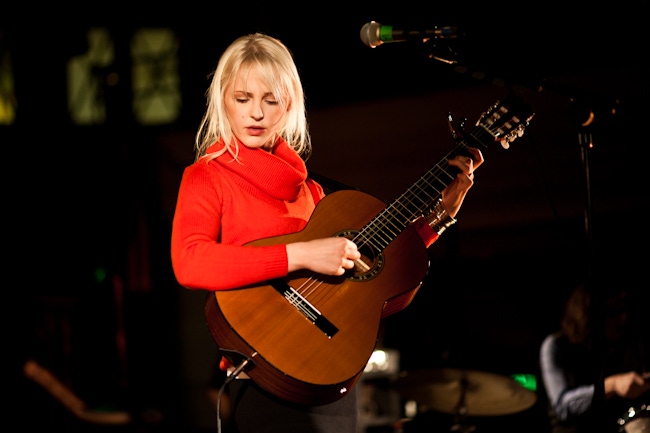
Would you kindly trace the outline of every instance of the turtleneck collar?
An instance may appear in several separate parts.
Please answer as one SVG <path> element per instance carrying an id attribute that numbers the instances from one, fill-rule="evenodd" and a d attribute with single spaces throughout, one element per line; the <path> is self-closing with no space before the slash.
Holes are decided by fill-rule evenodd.
<path id="1" fill-rule="evenodd" d="M 285 140 L 280 138 L 277 143 L 273 153 L 260 149 L 250 149 L 238 141 L 239 150 L 238 159 L 234 160 L 233 156 L 226 152 L 213 160 L 223 168 L 238 175 L 247 182 L 274 198 L 286 201 L 292 201 L 297 198 L 302 185 L 307 178 L 307 171 L 305 163 L 295 150 L 289 147 Z M 211 146 L 223 147 L 223 142 Z"/>

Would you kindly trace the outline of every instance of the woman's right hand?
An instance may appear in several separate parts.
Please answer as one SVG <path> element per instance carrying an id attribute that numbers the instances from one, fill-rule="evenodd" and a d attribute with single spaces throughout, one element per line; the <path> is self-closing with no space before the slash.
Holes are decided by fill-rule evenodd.
<path id="1" fill-rule="evenodd" d="M 650 391 L 650 381 L 648 381 L 648 374 L 642 375 L 632 371 L 631 372 L 621 373 L 610 376 L 605 379 L 605 393 L 608 398 L 616 395 L 623 398 L 633 399 L 638 397 L 649 391 Z"/>
<path id="2" fill-rule="evenodd" d="M 360 259 L 360 254 L 355 243 L 344 237 L 333 237 L 301 242 L 291 243 L 286 245 L 288 260 L 288 271 L 291 272 L 303 269 L 308 269 L 321 274 L 339 276 L 344 274 L 346 270 L 354 268 L 356 260 Z"/>

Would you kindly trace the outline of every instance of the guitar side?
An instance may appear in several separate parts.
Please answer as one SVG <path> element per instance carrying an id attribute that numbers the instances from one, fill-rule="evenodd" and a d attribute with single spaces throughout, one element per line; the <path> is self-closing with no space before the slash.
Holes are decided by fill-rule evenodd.
<path id="1" fill-rule="evenodd" d="M 246 370 L 247 374 L 266 390 L 282 398 L 299 403 L 322 404 L 341 398 L 357 382 L 376 344 L 381 318 L 401 310 L 411 302 L 428 270 L 429 262 L 425 245 L 415 230 L 408 226 L 385 250 L 372 257 L 361 248 L 363 262 L 368 264 L 369 269 L 357 270 L 351 275 L 332 277 L 301 271 L 290 275 L 279 284 L 304 295 L 310 313 L 319 314 L 316 322 L 293 304 L 293 297 L 285 297 L 278 289 L 278 282 L 268 282 L 264 285 L 210 293 L 206 305 L 206 315 L 212 336 L 221 348 L 235 351 L 252 358 L 253 367 Z M 358 231 L 385 207 L 384 203 L 370 195 L 354 190 L 343 190 L 330 194 L 321 200 L 306 227 L 301 232 L 255 241 L 248 245 L 266 245 L 345 235 Z"/>

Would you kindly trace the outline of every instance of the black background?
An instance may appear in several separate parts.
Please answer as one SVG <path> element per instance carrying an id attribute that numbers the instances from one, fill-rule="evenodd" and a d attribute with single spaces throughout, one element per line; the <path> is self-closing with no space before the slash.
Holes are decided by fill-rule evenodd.
<path id="1" fill-rule="evenodd" d="M 473 122 L 489 105 L 513 92 L 529 103 L 536 114 L 526 132 L 510 149 L 490 148 L 456 224 L 431 249 L 431 269 L 412 306 L 386 320 L 378 344 L 400 350 L 403 370 L 446 366 L 490 371 L 505 375 L 537 372 L 537 351 L 542 337 L 555 328 L 562 302 L 574 284 L 596 269 L 614 269 L 642 289 L 648 288 L 645 280 L 647 136 L 648 97 L 646 0 L 598 4 L 587 2 L 480 3 L 464 2 L 428 3 L 404 1 L 387 6 L 338 2 L 292 6 L 269 2 L 250 2 L 240 5 L 194 4 L 142 7 L 106 5 L 92 12 L 59 5 L 2 14 L 3 47 L 11 54 L 17 102 L 16 124 L 0 127 L 5 160 L 10 267 L 8 277 L 15 322 L 18 366 L 26 356 L 38 356 L 93 404 L 116 399 L 142 413 L 150 407 L 163 414 L 169 428 L 212 428 L 213 418 L 203 392 L 214 367 L 214 349 L 203 320 L 204 293 L 186 291 L 176 284 L 169 261 L 169 237 L 176 191 L 182 170 L 193 158 L 193 137 L 204 109 L 209 76 L 225 46 L 242 34 L 259 31 L 278 37 L 293 51 L 305 88 L 315 151 L 307 164 L 315 172 L 390 202 L 453 145 L 446 122 L 447 114 Z M 178 34 L 183 108 L 178 123 L 161 127 L 138 127 L 131 114 L 127 84 L 106 88 L 107 124 L 99 127 L 75 127 L 67 117 L 65 65 L 70 57 L 85 51 L 85 32 L 92 27 L 107 27 L 116 41 L 116 72 L 128 71 L 128 42 L 135 29 L 168 26 Z M 392 43 L 372 49 L 360 42 L 359 30 L 371 20 L 410 29 L 457 25 L 462 37 L 428 44 L 417 42 Z M 116 313 L 124 313 L 128 360 L 115 359 Z M 59 318 L 72 318 L 74 356 L 63 352 Z M 128 397 L 111 395 L 119 382 L 125 381 Z M 597 116 L 590 127 L 579 126 L 590 110 Z M 452 65 L 429 57 L 454 53 Z M 96 269 L 107 269 L 109 278 L 98 283 Z M 57 422 L 46 396 L 39 396 L 47 412 Z M 584 147 L 579 138 L 590 137 L 593 148 Z M 114 299 L 122 283 L 124 299 Z"/>

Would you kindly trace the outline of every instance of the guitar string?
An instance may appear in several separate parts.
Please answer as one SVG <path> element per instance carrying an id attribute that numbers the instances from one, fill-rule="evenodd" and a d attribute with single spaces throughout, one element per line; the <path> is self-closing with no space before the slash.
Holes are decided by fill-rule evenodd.
<path id="1" fill-rule="evenodd" d="M 350 240 L 356 243 L 359 249 L 366 247 L 376 251 L 381 251 L 391 243 L 392 239 L 383 239 L 383 247 L 378 242 L 388 226 L 391 222 L 390 216 L 396 217 L 397 213 L 401 215 L 407 220 L 415 219 L 413 214 L 409 216 L 404 215 L 403 210 L 407 210 L 403 203 L 408 194 L 414 194 L 415 186 L 412 186 L 395 201 L 378 215 L 364 228 Z M 309 299 L 314 297 L 314 293 L 325 283 L 316 276 L 319 274 L 313 274 L 313 276 L 305 280 L 296 290 L 304 299 Z M 429 175 L 440 182 L 444 182 L 440 179 L 441 174 L 444 173 L 451 177 L 438 163 L 417 181 L 419 182 Z M 459 145 L 456 149 L 451 151 L 445 156 L 444 160 L 451 158 L 464 146 Z M 398 233 L 391 232 L 391 237 L 395 238 L 400 231 L 397 226 Z M 328 296 L 327 291 L 318 292 L 324 297 Z M 316 299 L 311 299 L 311 302 L 316 303 Z M 431 181 L 425 181 L 428 185 Z M 398 205 L 402 205 L 402 211 Z M 406 223 L 402 224 L 406 227 Z"/>
<path id="2" fill-rule="evenodd" d="M 411 222 L 421 216 L 426 209 L 455 176 L 450 171 L 450 167 L 440 165 L 445 162 L 462 153 L 467 151 L 468 145 L 465 140 L 461 140 L 456 147 L 447 153 L 443 159 L 418 179 L 415 183 L 368 223 L 364 228 L 351 239 L 361 249 L 367 247 L 372 250 L 383 251 L 399 234 Z M 296 291 L 302 298 L 306 300 L 313 296 L 316 290 L 322 286 L 325 282 L 315 277 L 316 273 L 311 277 L 307 278 Z M 498 128 L 490 129 L 490 124 L 485 124 L 481 119 L 476 127 L 469 135 L 484 147 L 487 147 L 481 138 L 486 135 L 496 138 L 499 134 Z M 422 202 L 414 211 L 410 211 L 405 203 L 415 204 L 411 197 Z M 389 224 L 396 228 L 397 232 L 390 230 L 388 239 L 383 239 L 381 235 L 387 231 Z M 392 222 L 398 215 L 404 218 L 400 226 L 395 226 Z M 422 200 L 415 190 L 428 194 L 427 200 Z M 425 188 L 419 184 L 425 184 L 433 190 L 435 194 L 426 193 Z M 439 191 L 434 185 L 435 181 L 443 187 Z M 446 184 L 441 175 L 445 175 L 449 179 Z M 491 120 L 495 120 L 491 115 L 484 118 Z M 382 239 L 382 245 L 375 241 Z M 495 104 L 495 113 L 498 104 Z M 323 296 L 328 295 L 324 291 Z"/>
<path id="3" fill-rule="evenodd" d="M 434 180 L 443 185 L 445 184 L 440 175 L 444 174 L 453 180 L 453 176 L 438 163 L 424 175 L 411 187 L 395 201 L 372 220 L 367 226 L 354 236 L 351 240 L 356 243 L 359 249 L 367 247 L 373 250 L 383 251 L 408 223 L 420 215 L 415 212 L 410 212 L 404 213 L 409 210 L 404 204 L 405 201 L 414 202 L 408 196 L 418 197 L 414 190 L 418 189 L 423 190 L 423 187 L 417 187 L 417 183 L 425 183 L 430 186 L 435 191 L 435 195 L 429 198 L 429 202 L 440 193 L 432 184 Z M 297 293 L 305 299 L 311 298 L 316 290 L 323 285 L 324 282 L 315 277 L 317 274 L 307 279 L 296 289 Z M 452 158 L 463 150 L 468 148 L 463 141 L 453 150 L 446 155 L 443 160 L 446 161 Z M 384 239 L 381 245 L 375 241 L 382 237 L 381 235 L 386 232 L 389 224 L 394 226 L 398 233 L 389 230 L 392 238 Z M 390 217 L 396 218 L 399 213 L 404 219 L 403 226 L 401 229 L 393 224 Z M 424 205 L 427 201 L 422 201 Z M 427 178 L 433 178 L 428 181 Z"/>
<path id="4" fill-rule="evenodd" d="M 391 223 L 397 232 L 390 230 L 388 240 L 384 239 L 383 245 L 372 245 L 378 250 L 382 250 L 411 222 L 422 215 L 432 203 L 432 199 L 439 195 L 441 190 L 448 184 L 442 178 L 443 173 L 450 182 L 455 176 L 448 171 L 449 167 L 445 168 L 439 163 L 424 175 L 408 190 L 390 206 L 385 209 L 374 221 Z M 479 121 L 479 125 L 470 135 L 484 147 L 486 146 L 481 139 L 481 135 L 488 134 L 496 138 L 499 130 L 492 131 Z M 388 226 L 379 224 L 374 231 L 368 230 L 371 236 L 366 239 L 369 243 L 374 239 L 381 239 L 380 234 L 387 233 Z M 443 161 L 450 159 L 468 149 L 464 139 L 458 146 L 447 154 Z M 490 116 L 486 115 L 480 120 L 496 120 L 502 117 L 503 112 L 499 113 L 497 109 L 499 105 L 495 104 L 493 112 Z M 398 216 L 402 217 L 401 225 L 397 226 L 392 223 Z M 426 193 L 428 199 L 424 200 L 415 190 Z M 442 186 L 439 190 L 435 187 L 434 180 Z M 414 205 L 414 211 L 409 210 L 409 205 Z M 392 218 L 381 217 L 388 213 Z M 427 192 L 427 186 L 434 192 Z M 372 221 L 367 228 L 372 229 Z M 420 204 L 416 203 L 415 198 Z"/>

